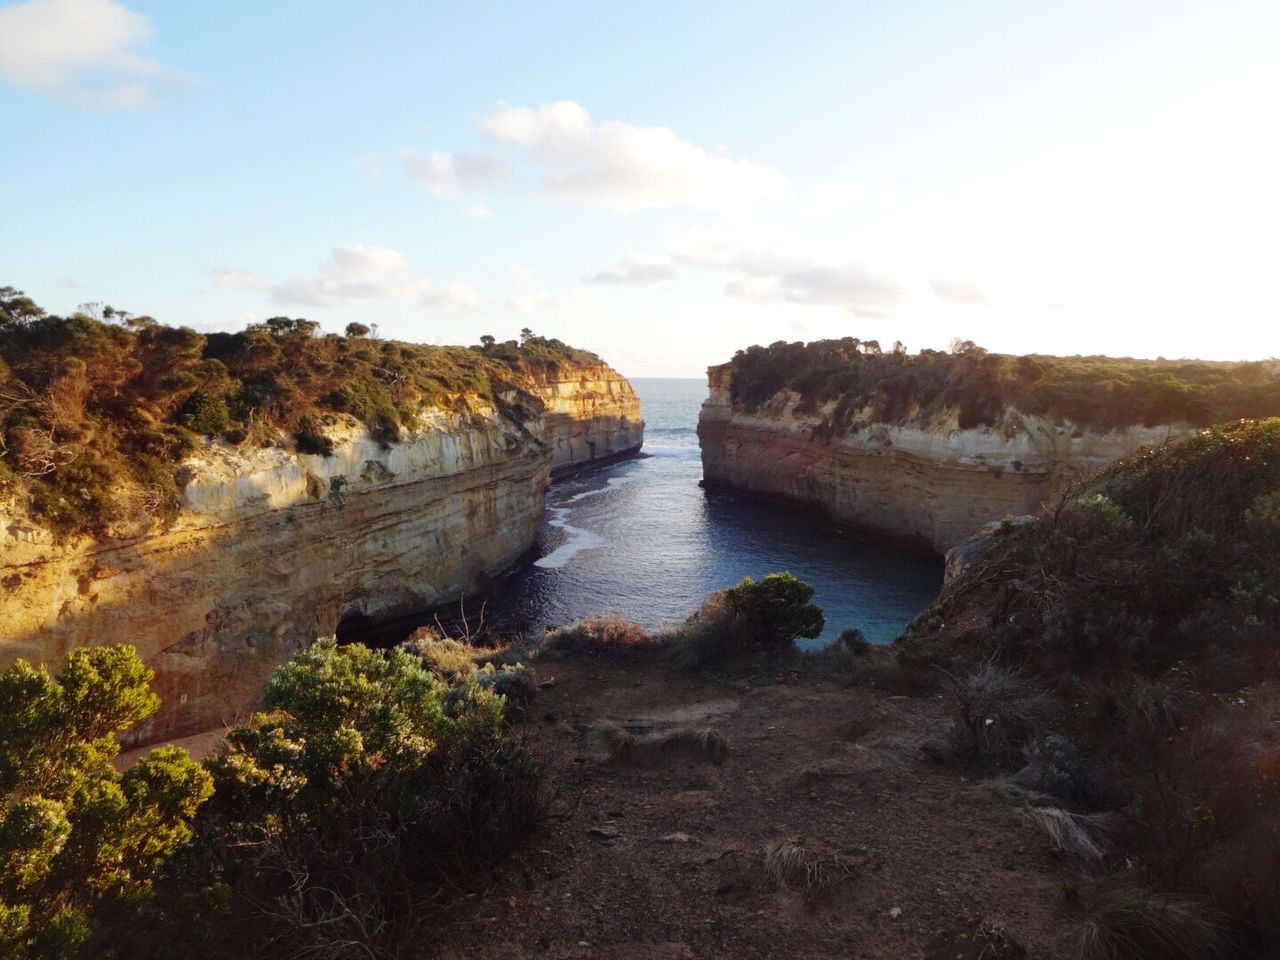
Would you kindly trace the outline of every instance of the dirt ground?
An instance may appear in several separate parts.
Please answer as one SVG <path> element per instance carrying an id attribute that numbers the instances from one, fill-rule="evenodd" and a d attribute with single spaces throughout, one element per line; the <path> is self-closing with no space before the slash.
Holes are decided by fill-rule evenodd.
<path id="1" fill-rule="evenodd" d="M 611 666 L 590 662 L 542 662 L 537 667 L 543 687 L 524 725 L 558 795 L 557 814 L 538 837 L 506 866 L 487 895 L 473 897 L 446 940 L 457 958 L 633 958 L 637 960 L 776 957 L 959 960 L 1068 957 L 1076 922 L 1063 892 L 1070 868 L 991 786 L 924 759 L 919 745 L 947 723 L 945 703 L 934 694 L 902 695 L 874 684 L 785 673 L 722 681 L 683 676 L 657 664 Z M 641 737 L 682 728 L 710 728 L 727 738 L 731 750 L 721 765 L 704 756 L 674 755 L 643 763 L 611 761 L 599 731 L 613 723 Z M 765 851 L 803 851 L 796 873 L 780 884 L 765 869 Z"/>

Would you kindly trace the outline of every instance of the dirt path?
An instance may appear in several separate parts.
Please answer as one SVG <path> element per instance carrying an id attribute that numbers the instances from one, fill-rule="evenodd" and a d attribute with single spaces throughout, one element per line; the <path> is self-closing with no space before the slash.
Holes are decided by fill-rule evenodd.
<path id="1" fill-rule="evenodd" d="M 470 916 L 448 938 L 457 957 L 668 958 L 842 957 L 947 960 L 1067 957 L 1074 921 L 1061 893 L 1065 867 L 1008 803 L 986 786 L 922 759 L 918 744 L 945 724 L 945 705 L 935 697 L 894 696 L 873 686 L 784 674 L 724 683 L 687 677 L 653 664 L 611 668 L 593 663 L 540 663 L 543 688 L 526 725 L 535 748 L 545 756 L 563 813 L 504 870 L 490 895 L 474 900 Z M 646 764 L 611 762 L 598 730 L 614 723 L 643 738 L 678 728 L 709 728 L 727 737 L 732 751 L 720 766 L 706 757 L 674 755 Z M 780 861 L 790 852 L 797 873 L 780 888 L 765 871 L 765 851 L 771 844 Z M 1002 930 L 1026 948 L 997 947 Z M 996 933 L 972 936 L 975 922 Z"/>

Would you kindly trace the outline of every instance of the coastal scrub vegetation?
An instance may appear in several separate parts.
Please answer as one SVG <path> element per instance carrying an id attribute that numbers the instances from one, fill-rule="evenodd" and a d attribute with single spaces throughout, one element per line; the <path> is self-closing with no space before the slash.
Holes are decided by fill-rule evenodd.
<path id="1" fill-rule="evenodd" d="M 381 651 L 323 640 L 277 670 L 264 689 L 264 711 L 228 732 L 225 751 L 199 765 L 178 747 L 161 747 L 117 772 L 118 733 L 153 713 L 159 701 L 149 688 L 151 673 L 128 646 L 73 650 L 56 675 L 21 661 L 0 675 L 0 705 L 7 719 L 0 749 L 0 787 L 5 791 L 0 830 L 0 951 L 7 957 L 55 960 L 96 957 L 168 958 L 179 941 L 184 954 L 211 958 L 400 956 L 409 943 L 421 947 L 457 896 L 482 887 L 491 869 L 537 828 L 549 809 L 540 769 L 505 721 L 506 701 L 479 667 L 449 685 L 411 648 Z"/>
<path id="2" fill-rule="evenodd" d="M 18 499 L 33 517 L 59 534 L 102 534 L 115 525 L 173 518 L 179 505 L 176 465 L 209 436 L 238 447 L 286 446 L 304 454 L 326 456 L 334 449 L 325 429 L 340 416 L 353 417 L 384 443 L 394 442 L 426 409 L 443 408 L 465 413 L 477 398 L 513 417 L 539 404 L 526 387 L 555 373 L 562 365 L 599 365 L 597 356 L 525 330 L 519 343 L 486 337 L 475 347 L 448 347 L 375 339 L 363 324 L 348 324 L 346 336 L 320 333 L 318 323 L 300 318 L 274 317 L 235 333 L 201 333 L 92 303 L 65 317 L 49 314 L 18 290 L 0 287 L 0 495 Z"/>
<path id="3" fill-rule="evenodd" d="M 1280 419 L 1231 423 L 1121 459 L 1066 493 L 1031 523 L 1003 525 L 988 550 L 898 642 L 898 658 L 909 665 L 939 667 L 952 680 L 956 729 L 934 748 L 937 756 L 1004 767 L 1035 804 L 1059 806 L 1086 832 L 1097 823 L 1077 816 L 1116 809 L 1130 825 L 1120 851 L 1133 867 L 1108 859 L 1105 865 L 1123 871 L 1121 888 L 1148 892 L 1101 897 L 1082 948 L 1086 957 L 1118 956 L 1114 943 L 1206 940 L 1194 930 L 1217 923 L 1215 937 L 1243 956 L 1280 941 L 1280 624 Z M 1129 929 L 1159 919 L 1187 930 Z"/>
<path id="4" fill-rule="evenodd" d="M 1007 355 L 988 352 L 969 341 L 957 341 L 949 352 L 926 349 L 910 355 L 900 343 L 885 351 L 878 342 L 848 338 L 810 342 L 779 342 L 738 351 L 728 365 L 732 403 L 754 412 L 783 389 L 798 393 L 800 411 L 813 414 L 825 407 L 823 432 L 828 436 L 852 433 L 872 422 L 903 424 L 955 412 L 961 429 L 998 424 L 1009 410 L 1097 430 L 1170 423 L 1204 426 L 1238 419 L 1280 416 L 1280 361 L 1210 362 L 1191 360 L 1148 360 L 1094 356 Z"/>
<path id="5" fill-rule="evenodd" d="M 161 746 L 120 774 L 111 763 L 119 751 L 116 735 L 154 713 L 160 701 L 148 688 L 152 675 L 129 646 L 78 649 L 68 654 L 56 675 L 21 660 L 0 674 L 0 710 L 6 727 L 0 741 L 0 952 L 7 957 L 43 960 L 88 954 L 105 942 L 112 926 L 149 898 L 168 861 L 193 838 L 193 820 L 212 792 L 212 777 L 179 748 Z"/>

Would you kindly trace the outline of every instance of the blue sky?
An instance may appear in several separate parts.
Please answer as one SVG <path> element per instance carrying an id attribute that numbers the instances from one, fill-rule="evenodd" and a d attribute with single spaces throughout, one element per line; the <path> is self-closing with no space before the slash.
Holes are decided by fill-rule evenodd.
<path id="1" fill-rule="evenodd" d="M 749 343 L 849 335 L 941 348 L 957 335 L 999 350 L 1231 358 L 1277 354 L 1280 171 L 1280 5 L 1273 3 L 577 3 L 471 4 L 291 2 L 147 3 L 136 0 L 35 0 L 0 6 L 0 173 L 7 227 L 0 233 L 0 277 L 59 312 L 93 300 L 202 329 L 229 329 L 279 313 L 312 318 L 333 331 L 356 319 L 408 340 L 473 343 L 482 332 L 510 338 L 523 326 L 596 350 L 629 375 L 694 375 Z"/>

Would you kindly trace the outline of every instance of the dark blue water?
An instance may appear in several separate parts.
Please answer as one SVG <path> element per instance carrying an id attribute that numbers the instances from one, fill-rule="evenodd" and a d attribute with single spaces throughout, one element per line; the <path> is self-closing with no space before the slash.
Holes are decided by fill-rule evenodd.
<path id="1" fill-rule="evenodd" d="M 646 421 L 644 456 L 557 484 L 548 498 L 548 518 L 538 538 L 535 561 L 506 580 L 488 610 L 490 625 L 503 629 L 522 627 L 530 634 L 592 614 L 611 611 L 650 627 L 678 623 L 711 593 L 740 580 L 786 569 L 817 588 L 814 599 L 826 613 L 827 631 L 814 645 L 831 641 L 843 628 L 858 627 L 874 642 L 887 643 L 936 596 L 942 579 L 940 562 L 840 535 L 820 516 L 700 487 L 701 463 L 695 430 L 699 407 L 707 392 L 704 380 L 633 379 Z"/>

